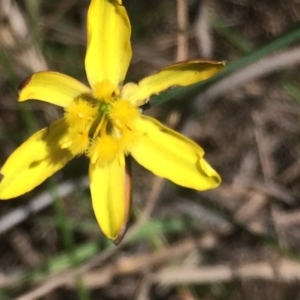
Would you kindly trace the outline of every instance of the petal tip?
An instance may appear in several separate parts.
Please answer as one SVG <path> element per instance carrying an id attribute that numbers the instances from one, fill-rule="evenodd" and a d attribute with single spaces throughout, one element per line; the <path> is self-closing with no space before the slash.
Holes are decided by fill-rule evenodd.
<path id="1" fill-rule="evenodd" d="M 124 238 L 125 235 L 127 231 L 127 221 L 126 224 L 124 224 L 120 231 L 114 239 L 111 239 L 112 241 L 115 245 L 116 246 L 117 246 L 121 243 Z"/>
<path id="2" fill-rule="evenodd" d="M 18 95 L 19 101 L 22 101 L 21 97 L 21 93 L 24 88 L 28 85 L 31 80 L 33 76 L 33 74 L 29 76 L 22 81 L 18 88 Z"/>
<path id="3" fill-rule="evenodd" d="M 222 182 L 221 177 L 220 178 L 219 174 L 215 173 L 217 174 L 215 174 L 212 176 L 211 177 L 215 182 L 215 188 L 219 186 Z"/>
<path id="4" fill-rule="evenodd" d="M 199 161 L 200 167 L 207 177 L 211 180 L 211 184 L 210 189 L 216 188 L 220 185 L 222 181 L 220 176 L 209 164 L 205 159 L 201 158 Z"/>

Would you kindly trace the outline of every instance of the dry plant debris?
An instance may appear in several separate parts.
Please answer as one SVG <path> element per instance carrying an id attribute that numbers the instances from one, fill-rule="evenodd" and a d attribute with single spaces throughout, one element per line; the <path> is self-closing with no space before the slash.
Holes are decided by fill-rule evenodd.
<path id="1" fill-rule="evenodd" d="M 0 299 L 8 300 L 61 299 L 218 299 L 298 299 L 300 295 L 299 235 L 300 217 L 299 203 L 300 195 L 300 103 L 299 72 L 300 54 L 298 42 L 226 77 L 194 99 L 179 99 L 149 110 L 149 114 L 159 118 L 203 145 L 209 161 L 222 174 L 223 184 L 216 190 L 199 194 L 193 191 L 178 188 L 133 166 L 133 173 L 137 180 L 134 188 L 135 210 L 131 218 L 131 227 L 128 236 L 120 246 L 111 248 L 100 234 L 89 205 L 90 197 L 85 176 L 87 166 L 79 159 L 51 182 L 12 202 L 1 202 L 0 227 Z M 274 37 L 283 33 L 300 20 L 298 1 L 260 1 L 174 1 L 123 0 L 135 28 L 132 41 L 135 55 L 129 71 L 129 80 L 139 78 L 175 61 L 186 58 L 207 57 L 232 62 L 267 43 Z M 18 84 L 31 73 L 43 69 L 55 69 L 85 81 L 83 66 L 77 63 L 84 56 L 85 32 L 85 15 L 89 1 L 0 1 L 0 165 L 4 162 L 9 153 L 36 129 L 49 124 L 62 112 L 38 102 L 28 106 L 17 105 L 16 98 Z"/>

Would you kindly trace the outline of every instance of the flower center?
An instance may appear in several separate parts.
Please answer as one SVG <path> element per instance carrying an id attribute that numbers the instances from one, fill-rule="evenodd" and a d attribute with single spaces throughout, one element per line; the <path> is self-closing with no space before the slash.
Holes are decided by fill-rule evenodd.
<path id="1" fill-rule="evenodd" d="M 91 160 L 92 164 L 98 163 L 101 164 L 108 163 L 117 158 L 122 163 L 122 155 L 130 153 L 132 148 L 138 137 L 135 124 L 137 119 L 140 117 L 140 112 L 129 102 L 119 97 L 119 93 L 114 91 L 109 91 L 111 86 L 104 87 L 99 84 L 95 90 L 95 95 L 82 95 L 74 100 L 65 110 L 65 120 L 68 126 L 68 132 L 60 142 L 61 148 L 69 150 L 74 155 L 86 154 Z"/>

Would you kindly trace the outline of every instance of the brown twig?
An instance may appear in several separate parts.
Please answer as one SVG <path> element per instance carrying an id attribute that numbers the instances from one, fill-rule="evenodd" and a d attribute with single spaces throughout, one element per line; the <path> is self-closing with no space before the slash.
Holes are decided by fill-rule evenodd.
<path id="1" fill-rule="evenodd" d="M 188 28 L 188 15 L 187 0 L 177 0 L 177 22 L 178 26 L 177 41 L 177 48 L 176 61 L 182 61 L 187 59 L 188 57 L 188 36 L 187 32 Z"/>

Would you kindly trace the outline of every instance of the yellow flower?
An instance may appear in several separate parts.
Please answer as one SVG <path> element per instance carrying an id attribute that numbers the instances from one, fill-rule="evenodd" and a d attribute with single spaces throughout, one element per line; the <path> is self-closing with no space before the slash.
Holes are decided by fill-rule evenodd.
<path id="1" fill-rule="evenodd" d="M 152 118 L 142 115 L 138 107 L 146 103 L 151 95 L 160 93 L 173 86 L 186 86 L 211 77 L 223 68 L 223 62 L 201 61 L 192 61 L 175 64 L 162 69 L 156 74 L 145 78 L 137 84 L 129 83 L 122 85 L 132 56 L 130 41 L 131 27 L 126 11 L 120 0 L 92 0 L 88 12 L 87 20 L 88 38 L 85 65 L 89 87 L 70 77 L 60 73 L 47 71 L 34 74 L 22 83 L 19 94 L 19 101 L 34 99 L 51 103 L 63 107 L 65 111 L 64 117 L 34 134 L 12 153 L 0 171 L 2 179 L 0 185 L 0 199 L 7 199 L 19 196 L 33 189 L 61 168 L 74 157 L 83 154 L 90 158 L 89 177 L 93 208 L 98 222 L 104 234 L 115 242 L 120 241 L 125 233 L 130 205 L 131 191 L 124 157 L 130 155 L 140 164 L 157 175 L 168 179 L 182 186 L 198 190 L 205 190 L 217 187 L 221 181 L 220 177 L 204 159 L 204 151 L 197 144 L 180 134 L 164 126 Z"/>

